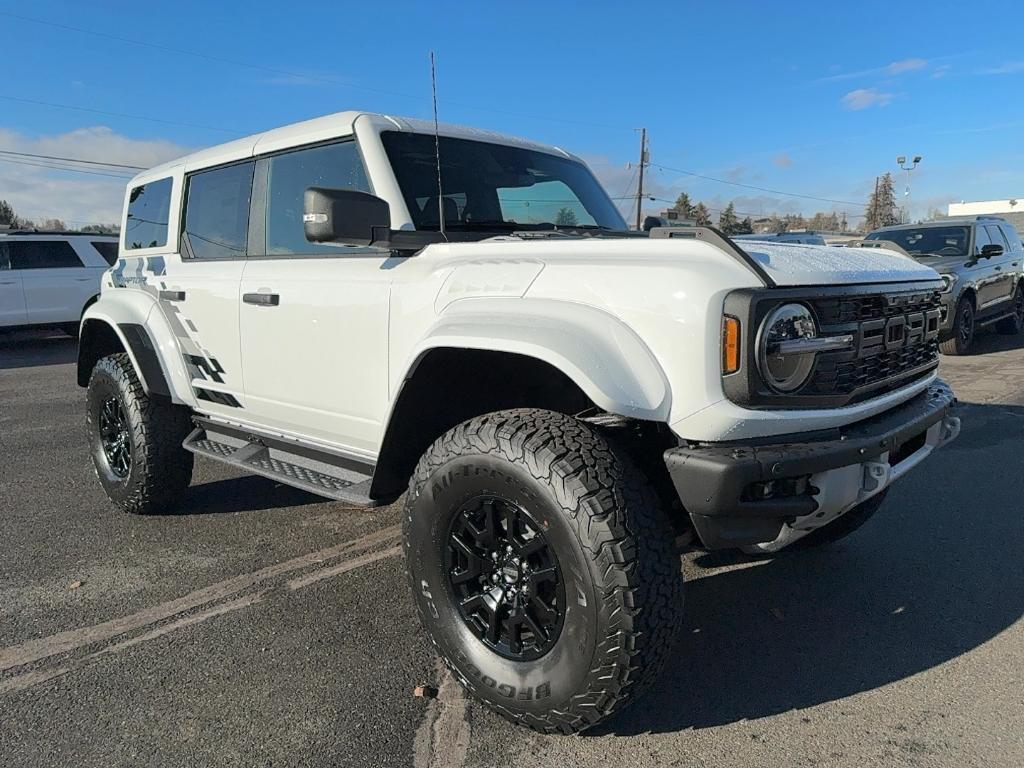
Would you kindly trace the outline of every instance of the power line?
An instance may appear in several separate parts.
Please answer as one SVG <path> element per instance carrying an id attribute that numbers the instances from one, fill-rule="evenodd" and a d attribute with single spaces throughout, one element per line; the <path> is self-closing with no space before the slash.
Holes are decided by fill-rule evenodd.
<path id="1" fill-rule="evenodd" d="M 859 207 L 863 207 L 863 203 L 833 199 L 798 193 L 793 193 L 780 190 L 737 182 L 704 175 L 682 169 L 673 168 L 656 164 L 651 164 L 657 168 L 664 171 L 678 173 L 719 183 L 756 190 L 768 193 L 832 203 Z"/>
<path id="2" fill-rule="evenodd" d="M 21 157 L 71 162 L 92 165 L 105 166 L 115 168 L 122 168 L 132 170 L 146 170 L 146 167 L 81 159 L 12 151 L 13 150 L 0 150 L 0 154 L 7 155 L 12 155 Z"/>
<path id="3" fill-rule="evenodd" d="M 78 106 L 56 103 L 0 94 L 0 99 L 14 102 L 46 107 L 70 110 L 129 119 L 145 121 L 181 127 L 185 127 L 216 131 L 237 135 L 243 135 L 251 132 L 197 124 L 163 119 L 126 113 L 114 112 Z M 0 16 L 5 14 L 1 11 Z"/>
<path id="4" fill-rule="evenodd" d="M 51 170 L 71 172 L 92 175 L 129 180 L 131 176 L 73 167 L 44 162 L 41 162 L 3 157 L 0 157 L 0 162 L 47 169 Z"/>

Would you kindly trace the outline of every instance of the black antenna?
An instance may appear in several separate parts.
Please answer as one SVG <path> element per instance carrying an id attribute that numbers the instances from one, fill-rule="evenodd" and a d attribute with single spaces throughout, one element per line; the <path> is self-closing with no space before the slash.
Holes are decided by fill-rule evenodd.
<path id="1" fill-rule="evenodd" d="M 439 227 L 440 234 L 447 240 L 445 233 L 445 210 L 443 193 L 439 139 L 435 62 L 434 52 L 431 50 L 430 55 L 433 107 L 435 146 L 435 153 L 438 185 Z"/>

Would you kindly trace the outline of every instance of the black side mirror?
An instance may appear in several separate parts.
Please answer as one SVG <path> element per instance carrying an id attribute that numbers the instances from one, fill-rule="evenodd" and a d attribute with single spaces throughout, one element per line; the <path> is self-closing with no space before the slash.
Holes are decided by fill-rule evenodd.
<path id="1" fill-rule="evenodd" d="M 654 228 L 664 226 L 664 223 L 660 217 L 654 216 L 646 216 L 643 222 L 642 230 L 648 232 Z"/>
<path id="2" fill-rule="evenodd" d="M 980 257 L 985 258 L 990 258 L 999 256 L 1003 254 L 1004 249 L 1002 245 L 989 243 L 983 246 L 980 253 Z"/>
<path id="3" fill-rule="evenodd" d="M 360 246 L 387 245 L 390 233 L 390 207 L 386 201 L 371 194 L 355 190 L 312 187 L 305 190 L 303 220 L 305 237 L 310 242 L 339 244 Z"/>

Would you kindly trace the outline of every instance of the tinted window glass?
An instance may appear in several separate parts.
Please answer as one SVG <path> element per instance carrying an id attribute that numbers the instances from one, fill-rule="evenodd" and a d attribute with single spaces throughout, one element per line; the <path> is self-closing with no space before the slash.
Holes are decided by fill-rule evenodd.
<path id="1" fill-rule="evenodd" d="M 1003 233 L 1013 250 L 1020 250 L 1024 245 L 1015 228 L 1011 225 L 1002 225 Z"/>
<path id="2" fill-rule="evenodd" d="M 94 241 L 90 244 L 101 254 L 108 264 L 112 265 L 117 261 L 119 254 L 119 245 L 117 242 L 105 241 Z"/>
<path id="3" fill-rule="evenodd" d="M 79 267 L 84 266 L 69 242 L 63 241 L 15 241 L 7 244 L 11 269 L 37 269 Z"/>
<path id="4" fill-rule="evenodd" d="M 1005 250 L 1009 250 L 1009 245 L 998 226 L 992 225 L 986 225 L 986 229 L 988 232 L 991 242 L 1002 246 Z"/>
<path id="5" fill-rule="evenodd" d="M 249 162 L 194 174 L 188 179 L 184 234 L 193 258 L 208 259 L 242 257 L 246 252 L 248 222 L 254 164 Z"/>
<path id="6" fill-rule="evenodd" d="M 352 189 L 369 192 L 370 188 L 355 142 L 346 142 L 296 151 L 268 158 L 268 182 L 266 224 L 266 253 L 278 255 L 322 253 L 339 253 L 339 247 L 313 243 L 306 240 L 303 227 L 304 193 L 308 187 L 316 186 L 339 189 Z"/>
<path id="7" fill-rule="evenodd" d="M 939 226 L 935 227 L 912 227 L 870 232 L 865 239 L 872 240 L 886 240 L 894 242 L 910 254 L 916 256 L 968 256 L 969 228 L 965 226 Z"/>
<path id="8" fill-rule="evenodd" d="M 975 232 L 975 239 L 974 254 L 980 254 L 984 246 L 990 244 L 992 242 L 987 232 L 985 227 L 977 226 Z"/>
<path id="9" fill-rule="evenodd" d="M 6 243 L 0 241 L 0 270 L 5 270 L 10 268 L 10 263 L 8 249 Z"/>
<path id="10" fill-rule="evenodd" d="M 167 231 L 172 183 L 170 177 L 133 188 L 130 193 L 125 235 L 126 248 L 133 249 L 165 246 L 167 242 Z"/>
<path id="11" fill-rule="evenodd" d="M 465 231 L 504 232 L 526 229 L 544 230 L 559 227 L 602 228 L 625 231 L 626 224 L 606 193 L 585 165 L 571 159 L 521 147 L 446 137 L 439 138 L 443 200 L 439 200 L 437 161 L 434 135 L 385 131 L 381 138 L 416 228 L 420 230 L 439 229 L 442 209 L 446 228 Z"/>

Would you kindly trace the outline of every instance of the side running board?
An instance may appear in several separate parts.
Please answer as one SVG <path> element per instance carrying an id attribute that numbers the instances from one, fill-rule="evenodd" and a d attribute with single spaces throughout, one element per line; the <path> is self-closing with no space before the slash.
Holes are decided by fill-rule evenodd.
<path id="1" fill-rule="evenodd" d="M 386 502 L 372 500 L 368 495 L 374 466 L 355 459 L 274 436 L 256 433 L 251 430 L 222 424 L 202 417 L 194 417 L 196 428 L 183 442 L 183 447 L 192 452 L 324 497 L 363 507 L 376 506 Z"/>

